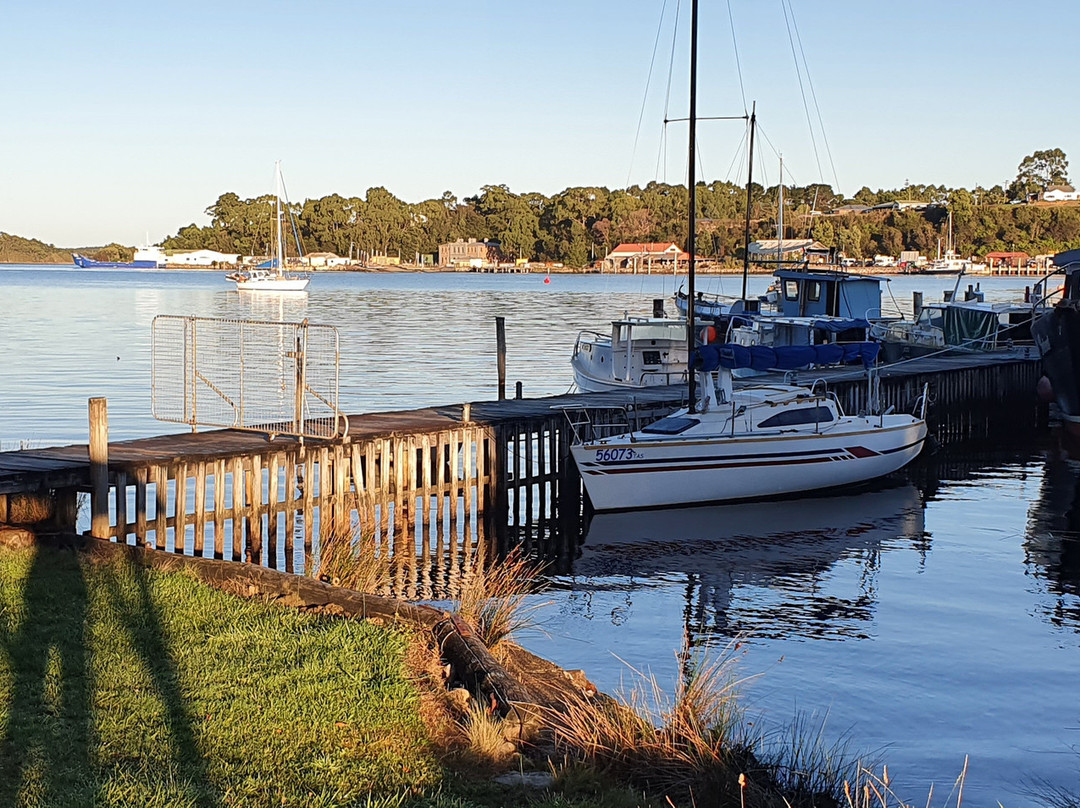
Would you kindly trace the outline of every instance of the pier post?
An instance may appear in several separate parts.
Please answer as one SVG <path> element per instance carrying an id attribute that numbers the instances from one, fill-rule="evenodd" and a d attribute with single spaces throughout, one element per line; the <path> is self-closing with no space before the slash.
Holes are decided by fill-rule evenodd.
<path id="1" fill-rule="evenodd" d="M 497 355 L 498 381 L 498 400 L 506 400 L 506 351 L 505 328 L 505 318 L 497 315 L 496 319 Z"/>
<path id="2" fill-rule="evenodd" d="M 96 538 L 105 539 L 109 538 L 108 430 L 107 399 L 102 397 L 89 398 L 89 449 L 91 493 L 91 535 Z"/>

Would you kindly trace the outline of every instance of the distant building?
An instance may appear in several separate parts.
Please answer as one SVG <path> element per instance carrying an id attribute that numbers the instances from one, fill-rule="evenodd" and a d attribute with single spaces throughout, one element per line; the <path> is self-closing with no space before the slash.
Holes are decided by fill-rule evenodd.
<path id="1" fill-rule="evenodd" d="M 1078 192 L 1070 185 L 1063 184 L 1061 185 L 1053 185 L 1047 188 L 1038 198 L 1042 201 L 1050 202 L 1069 201 L 1075 201 L 1080 200 L 1080 192 Z"/>
<path id="2" fill-rule="evenodd" d="M 481 266 L 487 264 L 497 264 L 501 259 L 500 243 L 493 241 L 479 241 L 471 237 L 467 241 L 460 239 L 452 243 L 439 245 L 439 266 Z"/>
<path id="3" fill-rule="evenodd" d="M 990 269 L 1006 267 L 1013 268 L 1020 268 L 1025 266 L 1029 258 L 1028 253 L 1021 252 L 991 251 L 986 256 L 986 260 L 987 264 Z"/>
<path id="4" fill-rule="evenodd" d="M 349 264 L 349 260 L 331 252 L 317 252 L 304 256 L 303 260 L 303 264 L 312 267 L 334 267 L 345 266 Z"/>
<path id="5" fill-rule="evenodd" d="M 862 204 L 845 204 L 828 212 L 834 215 L 854 214 L 863 213 L 870 209 L 869 206 Z"/>
<path id="6" fill-rule="evenodd" d="M 604 259 L 605 266 L 614 270 L 629 269 L 635 272 L 642 270 L 650 270 L 653 265 L 676 265 L 680 263 L 688 263 L 690 256 L 674 243 L 620 243 Z"/>
<path id="7" fill-rule="evenodd" d="M 184 266 L 199 266 L 212 267 L 227 264 L 234 265 L 240 262 L 240 254 L 226 254 L 214 250 L 202 249 L 190 251 L 167 251 L 166 256 L 167 265 Z"/>
<path id="8" fill-rule="evenodd" d="M 373 267 L 384 266 L 401 266 L 401 260 L 400 256 L 390 256 L 377 254 L 371 256 L 367 259 L 366 264 Z"/>
<path id="9" fill-rule="evenodd" d="M 780 260 L 787 261 L 804 261 L 817 264 L 824 264 L 829 262 L 829 248 L 814 239 L 786 239 L 782 242 L 776 239 L 765 239 L 750 243 L 748 251 L 751 259 L 761 262 L 778 259 L 778 251 Z"/>

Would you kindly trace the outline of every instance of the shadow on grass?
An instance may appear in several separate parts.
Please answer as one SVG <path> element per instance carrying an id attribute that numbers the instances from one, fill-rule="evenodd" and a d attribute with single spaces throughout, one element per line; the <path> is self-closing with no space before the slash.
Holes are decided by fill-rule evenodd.
<path id="1" fill-rule="evenodd" d="M 178 669 L 171 654 L 160 612 L 151 595 L 147 569 L 134 564 L 118 562 L 103 569 L 105 587 L 115 616 L 127 633 L 140 663 L 150 678 L 163 709 L 162 716 L 172 750 L 166 757 L 175 768 L 170 772 L 161 771 L 161 777 L 179 785 L 196 806 L 216 806 L 220 804 L 219 796 L 208 775 L 206 761 L 199 748 L 191 716 L 186 706 Z"/>
<path id="2" fill-rule="evenodd" d="M 68 551 L 37 550 L 22 589 L 22 620 L 15 622 L 12 604 L 0 601 L 0 633 L 10 677 L 9 703 L 0 710 L 0 718 L 6 713 L 6 724 L 0 724 L 0 805 L 92 804 L 97 787 L 91 760 L 90 747 L 92 732 L 89 656 L 85 637 L 87 589 L 77 554 Z M 0 694 L 5 683 L 0 677 Z"/>
<path id="3" fill-rule="evenodd" d="M 213 808 L 222 801 L 208 776 L 160 612 L 151 594 L 147 570 L 125 563 L 95 565 L 87 581 L 77 552 L 40 547 L 31 559 L 24 580 L 11 567 L 0 572 L 0 692 L 8 702 L 0 704 L 0 806 L 82 806 L 111 803 L 118 796 L 117 789 L 136 799 L 139 792 L 153 801 L 171 793 L 188 804 Z M 94 710 L 96 687 L 101 710 L 125 713 L 120 718 L 139 722 L 134 742 L 114 737 Z M 117 666 L 95 680 L 91 657 L 96 650 Z M 140 680 L 150 685 L 151 714 L 138 712 Z M 149 734 L 163 725 L 162 749 Z"/>

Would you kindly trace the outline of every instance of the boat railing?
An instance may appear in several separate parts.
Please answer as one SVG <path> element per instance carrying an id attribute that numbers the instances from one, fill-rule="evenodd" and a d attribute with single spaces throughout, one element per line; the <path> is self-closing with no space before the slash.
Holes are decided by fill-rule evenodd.
<path id="1" fill-rule="evenodd" d="M 580 330 L 576 338 L 573 353 L 576 355 L 579 351 L 580 346 L 583 338 L 589 338 L 588 341 L 594 343 L 598 340 L 602 340 L 607 338 L 606 336 L 592 330 Z"/>
<path id="2" fill-rule="evenodd" d="M 679 371 L 645 371 L 641 374 L 640 381 L 640 386 L 651 386 L 670 385 L 686 383 L 688 380 L 688 372 L 685 368 Z"/>
<path id="3" fill-rule="evenodd" d="M 554 407 L 563 412 L 572 430 L 574 444 L 580 444 L 620 434 L 629 434 L 631 441 L 638 426 L 637 410 L 632 403 L 628 405 L 563 405 Z"/>

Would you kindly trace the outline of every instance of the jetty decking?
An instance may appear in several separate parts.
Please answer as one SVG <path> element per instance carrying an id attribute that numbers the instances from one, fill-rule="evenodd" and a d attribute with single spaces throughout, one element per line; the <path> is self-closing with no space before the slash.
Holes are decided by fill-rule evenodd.
<path id="1" fill-rule="evenodd" d="M 107 459 L 94 478 L 91 444 L 0 452 L 0 524 L 23 524 L 26 499 L 50 497 L 54 524 L 75 530 L 79 494 L 91 493 L 91 530 L 95 536 L 201 557 L 249 561 L 289 572 L 310 572 L 317 563 L 321 537 L 344 530 L 376 543 L 379 551 L 403 560 L 395 594 L 439 596 L 471 556 L 520 542 L 555 555 L 579 532 L 584 509 L 581 483 L 568 451 L 574 434 L 561 407 L 586 407 L 599 414 L 621 407 L 642 420 L 656 418 L 685 403 L 685 384 L 619 393 L 582 394 L 437 406 L 418 410 L 351 415 L 346 438 L 316 441 L 224 429 L 103 443 Z M 1036 420 L 1039 362 L 1032 352 L 1020 351 L 979 356 L 944 356 L 881 367 L 876 389 L 871 388 L 862 369 L 824 369 L 799 372 L 800 384 L 824 379 L 847 412 L 867 411 L 873 405 L 909 410 L 927 384 L 931 392 L 931 428 L 942 443 L 985 432 L 995 418 Z M 742 380 L 743 385 L 782 379 L 771 374 Z"/>

